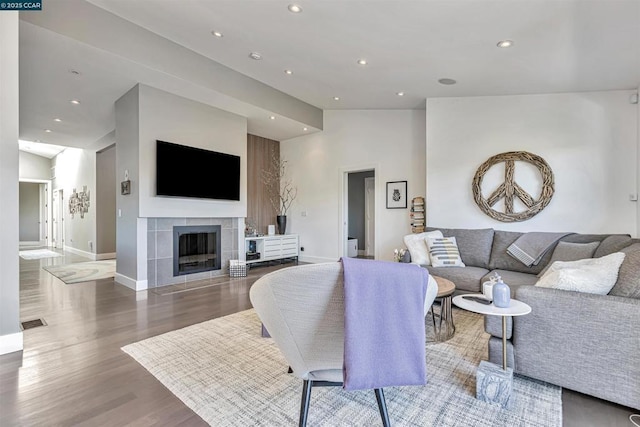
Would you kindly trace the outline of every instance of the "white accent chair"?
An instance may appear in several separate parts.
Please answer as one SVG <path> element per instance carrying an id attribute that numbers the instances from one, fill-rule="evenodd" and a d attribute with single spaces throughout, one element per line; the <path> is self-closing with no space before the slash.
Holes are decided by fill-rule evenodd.
<path id="1" fill-rule="evenodd" d="M 304 381 L 299 426 L 306 426 L 312 386 L 322 386 L 341 385 L 343 380 L 344 317 L 344 300 L 342 264 L 338 262 L 314 264 L 286 268 L 267 274 L 255 282 L 250 291 L 250 299 L 259 317 L 289 364 L 293 374 Z M 430 275 L 425 300 L 424 311 L 426 315 L 437 294 L 437 284 Z M 374 389 L 384 426 L 389 426 L 389 421 L 382 389 Z"/>

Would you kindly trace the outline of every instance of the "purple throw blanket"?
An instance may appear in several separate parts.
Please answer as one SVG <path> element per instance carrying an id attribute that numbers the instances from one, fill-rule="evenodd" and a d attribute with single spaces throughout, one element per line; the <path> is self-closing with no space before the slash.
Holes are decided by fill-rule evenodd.
<path id="1" fill-rule="evenodd" d="M 343 372 L 344 376 L 344 390 L 356 390 L 408 385 L 426 385 L 424 300 L 428 281 L 428 271 L 416 265 L 392 262 L 386 262 L 349 258 L 342 258 L 344 273 L 345 335 Z"/>

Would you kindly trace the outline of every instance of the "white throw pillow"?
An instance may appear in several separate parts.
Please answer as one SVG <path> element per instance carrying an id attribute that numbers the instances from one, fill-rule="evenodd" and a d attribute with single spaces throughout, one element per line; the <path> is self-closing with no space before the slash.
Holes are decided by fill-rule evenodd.
<path id="1" fill-rule="evenodd" d="M 442 231 L 436 229 L 435 231 L 406 235 L 403 239 L 411 255 L 411 262 L 420 265 L 431 265 L 429 256 L 429 252 L 426 244 L 425 239 L 429 237 L 443 237 Z"/>
<path id="2" fill-rule="evenodd" d="M 574 261 L 584 259 L 592 258 L 600 243 L 601 242 L 579 243 L 575 243 L 560 241 L 557 245 L 548 264 L 538 275 L 539 278 L 542 277 L 549 267 L 556 261 Z"/>
<path id="3" fill-rule="evenodd" d="M 536 286 L 604 295 L 608 294 L 615 284 L 617 280 L 619 268 L 624 260 L 626 254 L 617 252 L 604 257 L 565 262 L 561 261 L 555 261 L 537 282 Z"/>
<path id="4" fill-rule="evenodd" d="M 465 267 L 465 265 L 462 261 L 457 245 L 455 237 L 444 237 L 434 238 L 428 237 L 426 241 L 429 251 L 432 266 L 437 267 Z"/>

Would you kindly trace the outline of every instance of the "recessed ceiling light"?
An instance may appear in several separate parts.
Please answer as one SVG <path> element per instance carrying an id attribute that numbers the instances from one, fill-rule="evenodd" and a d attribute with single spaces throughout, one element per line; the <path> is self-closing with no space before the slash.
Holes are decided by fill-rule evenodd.
<path id="1" fill-rule="evenodd" d="M 360 59 L 356 62 L 360 65 L 367 65 L 367 60 L 365 59 Z"/>
<path id="2" fill-rule="evenodd" d="M 336 96 L 334 97 L 333 98 L 334 101 L 339 101 L 340 99 L 340 98 Z"/>
<path id="3" fill-rule="evenodd" d="M 49 129 L 45 129 L 46 134 L 47 133 L 51 133 L 52 131 Z"/>
<path id="4" fill-rule="evenodd" d="M 80 103 L 80 101 L 76 99 L 72 99 L 71 101 L 70 99 L 70 103 L 74 104 L 75 105 L 81 104 Z"/>
<path id="5" fill-rule="evenodd" d="M 61 122 L 62 120 L 58 118 L 57 118 L 52 119 L 56 122 Z"/>
<path id="6" fill-rule="evenodd" d="M 497 47 L 502 48 L 508 48 L 513 46 L 514 42 L 510 40 L 502 40 L 497 43 Z"/>
<path id="7" fill-rule="evenodd" d="M 442 78 L 438 80 L 439 83 L 445 85 L 453 85 L 457 83 L 457 81 L 453 79 L 449 78 Z"/>
<path id="8" fill-rule="evenodd" d="M 288 10 L 293 13 L 298 13 L 302 12 L 302 8 L 298 5 L 294 4 L 290 4 L 289 6 L 288 4 Z"/>
<path id="9" fill-rule="evenodd" d="M 401 97 L 404 96 L 405 93 L 401 91 L 399 92 L 397 92 L 396 95 Z"/>
<path id="10" fill-rule="evenodd" d="M 270 115 L 270 119 L 272 120 L 275 120 L 276 118 L 276 117 L 272 115 L 271 117 Z"/>
<path id="11" fill-rule="evenodd" d="M 262 57 L 259 53 L 255 52 L 251 52 L 249 55 L 250 58 L 256 60 L 261 60 L 262 58 Z"/>
<path id="12" fill-rule="evenodd" d="M 304 126 L 303 131 L 307 132 L 305 131 L 308 131 L 308 129 L 309 128 L 305 127 Z"/>
<path id="13" fill-rule="evenodd" d="M 293 71 L 288 69 L 284 70 L 285 74 L 290 75 L 294 74 L 293 73 Z"/>
<path id="14" fill-rule="evenodd" d="M 221 32 L 217 31 L 212 31 L 211 34 L 218 38 L 222 38 L 224 36 Z"/>

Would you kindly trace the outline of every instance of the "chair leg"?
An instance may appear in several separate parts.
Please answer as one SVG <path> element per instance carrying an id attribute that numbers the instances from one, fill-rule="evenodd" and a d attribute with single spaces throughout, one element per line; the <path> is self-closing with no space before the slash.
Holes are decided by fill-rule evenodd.
<path id="1" fill-rule="evenodd" d="M 308 380 L 304 380 L 300 412 L 299 427 L 306 427 L 307 420 L 312 387 L 314 381 Z"/>
<path id="2" fill-rule="evenodd" d="M 375 394 L 379 409 L 383 424 L 383 427 L 390 427 L 390 423 L 384 395 L 382 387 L 377 389 L 374 389 Z"/>

